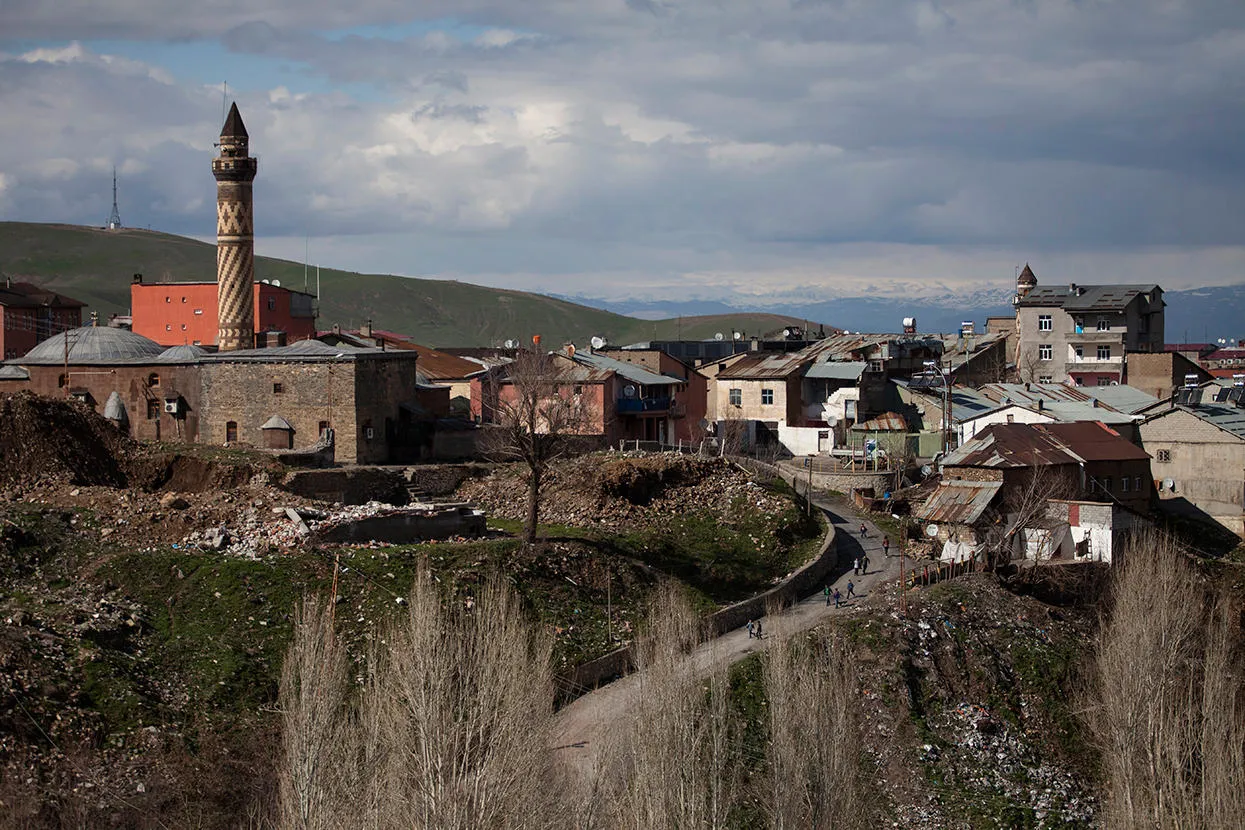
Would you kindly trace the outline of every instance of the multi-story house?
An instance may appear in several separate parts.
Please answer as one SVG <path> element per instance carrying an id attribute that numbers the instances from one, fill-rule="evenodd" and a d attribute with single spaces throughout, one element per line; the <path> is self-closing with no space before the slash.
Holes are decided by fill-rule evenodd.
<path id="1" fill-rule="evenodd" d="M 1153 284 L 1135 285 L 1083 285 L 1039 286 L 1031 269 L 1027 264 L 1017 279 L 1017 369 L 1023 381 L 1067 383 L 1083 386 L 1101 386 L 1124 383 L 1125 352 L 1162 352 L 1164 348 L 1164 304 L 1161 287 Z"/>
<path id="2" fill-rule="evenodd" d="M 26 282 L 15 282 L 10 279 L 0 285 L 0 359 L 10 359 L 23 356 L 39 343 L 61 332 L 81 326 L 83 303 L 71 298 Z"/>

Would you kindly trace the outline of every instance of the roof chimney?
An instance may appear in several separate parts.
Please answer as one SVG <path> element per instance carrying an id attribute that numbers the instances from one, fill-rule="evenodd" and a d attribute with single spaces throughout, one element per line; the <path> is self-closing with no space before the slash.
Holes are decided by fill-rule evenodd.
<path id="1" fill-rule="evenodd" d="M 134 273 L 132 279 L 132 284 L 143 284 L 143 275 L 140 273 Z"/>
<path id="2" fill-rule="evenodd" d="M 372 336 L 372 321 L 370 318 L 360 327 L 359 333 L 362 337 L 369 338 Z"/>

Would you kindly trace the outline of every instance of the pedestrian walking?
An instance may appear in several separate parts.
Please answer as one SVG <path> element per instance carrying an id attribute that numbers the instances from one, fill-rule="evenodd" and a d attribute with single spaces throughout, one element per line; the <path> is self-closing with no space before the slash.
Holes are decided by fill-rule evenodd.
<path id="1" fill-rule="evenodd" d="M 746 625 L 749 640 L 754 638 L 754 632 L 755 624 L 753 620 L 749 620 Z"/>
<path id="2" fill-rule="evenodd" d="M 755 624 L 756 638 L 761 640 L 762 636 L 762 622 L 758 619 Z"/>
<path id="3" fill-rule="evenodd" d="M 854 575 L 859 575 L 861 561 L 859 557 L 855 557 L 853 561 L 853 567 Z"/>
<path id="4" fill-rule="evenodd" d="M 849 600 L 857 597 L 854 590 L 854 584 L 851 580 L 847 584 L 847 593 L 846 595 Z"/>
<path id="5" fill-rule="evenodd" d="M 823 593 L 825 597 L 825 602 L 826 606 L 829 606 L 831 602 L 831 588 L 828 583 L 823 589 Z"/>
<path id="6" fill-rule="evenodd" d="M 836 587 L 833 593 L 834 605 L 836 609 L 840 607 L 841 603 L 841 592 Z"/>
<path id="7" fill-rule="evenodd" d="M 861 573 L 867 575 L 868 571 L 869 560 L 867 554 L 861 558 Z"/>
<path id="8" fill-rule="evenodd" d="M 888 536 L 884 536 L 883 541 L 883 545 L 884 555 L 889 555 L 889 550 L 890 544 Z"/>
<path id="9" fill-rule="evenodd" d="M 862 538 L 867 537 L 867 528 L 866 524 L 862 521 L 860 528 L 860 534 Z"/>

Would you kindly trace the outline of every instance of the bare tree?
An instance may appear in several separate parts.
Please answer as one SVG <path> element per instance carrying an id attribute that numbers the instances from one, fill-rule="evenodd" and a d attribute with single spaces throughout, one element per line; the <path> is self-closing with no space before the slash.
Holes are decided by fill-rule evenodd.
<path id="1" fill-rule="evenodd" d="M 349 661 L 340 639 L 335 635 L 331 606 L 311 596 L 296 611 L 293 636 L 282 670 L 280 692 L 284 762 L 280 779 L 279 804 L 279 824 L 287 830 L 328 830 L 338 826 L 343 817 L 337 810 L 341 796 L 336 768 L 341 761 L 340 750 L 348 718 L 346 711 Z"/>
<path id="2" fill-rule="evenodd" d="M 444 607 L 430 572 L 421 565 L 409 598 L 407 613 L 373 639 L 367 658 L 366 679 L 354 707 L 339 706 L 340 674 L 315 670 L 314 659 L 335 654 L 331 624 L 304 613 L 287 662 L 287 674 L 316 682 L 283 685 L 287 751 L 281 772 L 283 799 L 281 828 L 351 827 L 384 829 L 418 827 L 427 830 L 466 830 L 479 827 L 539 830 L 569 826 L 570 820 L 550 746 L 554 691 L 550 663 L 550 638 L 535 633 L 524 620 L 514 593 L 496 579 L 485 586 L 472 610 Z"/>
<path id="3" fill-rule="evenodd" d="M 859 714 L 861 700 L 854 680 L 855 674 L 846 646 L 828 631 L 820 630 L 809 635 L 771 644 L 763 658 L 765 688 L 769 712 L 769 740 L 767 751 L 769 782 L 767 801 L 771 827 L 778 830 L 878 827 L 880 821 L 871 808 L 862 767 Z"/>
<path id="4" fill-rule="evenodd" d="M 1105 825 L 1115 827 L 1200 828 L 1208 830 L 1238 826 L 1245 809 L 1245 793 L 1239 785 L 1245 772 L 1245 673 L 1240 630 L 1235 618 L 1238 609 L 1203 583 L 1180 548 L 1169 538 L 1147 533 L 1135 539 L 1113 572 L 1112 607 L 1102 633 L 1094 665 L 1096 680 L 1091 698 L 1091 721 L 1100 742 L 1107 781 Z"/>
<path id="5" fill-rule="evenodd" d="M 1075 495 L 1076 487 L 1072 480 L 1056 467 L 1037 465 L 1026 470 L 1011 483 L 1003 488 L 1000 502 L 985 513 L 976 528 L 978 537 L 977 554 L 987 571 L 994 571 L 1010 563 L 1023 530 L 1044 522 L 1052 499 L 1070 498 Z"/>
<path id="6" fill-rule="evenodd" d="M 526 542 L 536 542 L 542 491 L 550 466 L 570 451 L 577 437 L 605 429 L 604 417 L 589 396 L 573 392 L 576 384 L 560 371 L 562 358 L 546 353 L 523 351 L 506 369 L 505 374 L 487 397 L 492 408 L 493 426 L 484 439 L 484 449 L 487 455 L 497 461 L 521 463 L 525 470 L 524 477 L 528 492 L 525 532 Z"/>
<path id="7" fill-rule="evenodd" d="M 725 827 L 735 801 L 740 770 L 736 726 L 729 713 L 729 685 L 724 667 L 711 668 L 707 680 L 695 669 L 687 655 L 699 641 L 699 624 L 685 598 L 672 586 L 657 591 L 646 631 L 636 640 L 636 665 L 640 673 L 638 693 L 605 750 L 605 810 L 607 826 L 621 830 L 708 830 Z"/>

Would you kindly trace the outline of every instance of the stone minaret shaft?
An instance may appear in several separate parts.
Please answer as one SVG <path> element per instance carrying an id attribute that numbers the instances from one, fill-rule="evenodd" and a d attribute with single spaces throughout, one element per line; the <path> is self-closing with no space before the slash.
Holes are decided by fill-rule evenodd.
<path id="1" fill-rule="evenodd" d="M 217 217 L 218 346 L 221 351 L 254 348 L 254 258 L 252 182 L 257 172 L 257 159 L 249 156 L 249 136 L 234 102 L 223 127 L 219 141 L 220 155 L 212 161 L 212 169 L 217 182 Z"/>

